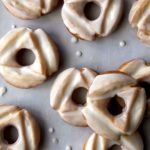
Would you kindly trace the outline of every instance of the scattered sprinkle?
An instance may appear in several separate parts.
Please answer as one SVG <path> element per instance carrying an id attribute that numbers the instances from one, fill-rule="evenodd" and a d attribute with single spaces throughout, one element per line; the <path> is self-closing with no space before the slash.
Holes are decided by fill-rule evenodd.
<path id="1" fill-rule="evenodd" d="M 5 87 L 0 87 L 0 96 L 2 96 L 7 92 L 7 88 Z"/>
<path id="2" fill-rule="evenodd" d="M 52 143 L 57 144 L 59 143 L 59 140 L 57 138 L 53 138 L 52 141 Z"/>
<path id="3" fill-rule="evenodd" d="M 76 56 L 81 57 L 83 55 L 81 51 L 76 51 Z"/>
<path id="4" fill-rule="evenodd" d="M 10 27 L 13 29 L 17 27 L 18 26 L 14 24 Z"/>
<path id="5" fill-rule="evenodd" d="M 76 37 L 72 37 L 71 40 L 72 43 L 77 43 L 78 42 L 78 38 Z"/>
<path id="6" fill-rule="evenodd" d="M 72 150 L 72 147 L 68 145 L 67 145 L 65 149 L 66 150 Z"/>
<path id="7" fill-rule="evenodd" d="M 55 131 L 54 128 L 49 128 L 49 132 L 52 133 L 56 132 Z"/>
<path id="8" fill-rule="evenodd" d="M 120 41 L 119 45 L 121 46 L 119 47 L 125 47 L 126 46 L 126 42 L 124 41 Z"/>

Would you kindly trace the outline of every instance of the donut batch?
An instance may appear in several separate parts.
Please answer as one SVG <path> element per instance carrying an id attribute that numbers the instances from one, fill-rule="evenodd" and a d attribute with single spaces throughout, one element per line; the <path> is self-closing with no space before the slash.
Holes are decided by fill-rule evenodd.
<path id="1" fill-rule="evenodd" d="M 64 122 L 76 127 L 89 127 L 93 133 L 89 138 L 84 140 L 82 150 L 107 150 L 119 148 L 123 150 L 144 150 L 144 144 L 141 136 L 139 133 L 139 128 L 144 118 L 150 118 L 150 63 L 142 59 L 135 59 L 130 61 L 125 62 L 121 65 L 116 70 L 99 73 L 87 67 L 79 68 L 72 67 L 64 70 L 57 76 L 50 90 L 50 107 L 56 111 Z M 0 74 L 3 79 L 11 85 L 18 88 L 25 89 L 33 88 L 39 86 L 55 73 L 59 70 L 59 49 L 51 37 L 42 29 L 33 29 L 25 27 L 20 27 L 11 30 L 0 39 Z M 61 12 L 61 14 L 64 25 L 72 35 L 79 39 L 89 41 L 108 36 L 116 30 L 123 16 L 125 6 L 123 0 L 64 0 Z M 38 150 L 40 145 L 41 134 L 39 125 L 35 118 L 29 111 L 20 107 L 12 105 L 0 104 L 0 150 Z M 32 0 L 28 1 L 12 0 L 1 0 L 4 5 L 11 14 L 21 19 L 28 20 L 33 20 L 51 12 L 59 6 L 60 0 Z M 145 44 L 150 45 L 150 0 L 137 0 L 133 5 L 130 11 L 129 18 L 129 22 L 132 27 L 137 29 L 137 37 Z M 23 50 L 27 50 L 33 53 L 35 59 L 30 65 L 24 65 L 19 62 L 17 57 Z M 87 7 L 90 13 L 89 3 L 96 4 L 100 11 L 98 15 L 95 19 L 87 17 Z M 14 133 L 10 137 L 10 130 Z M 80 95 L 84 95 L 82 101 Z"/>
<path id="2" fill-rule="evenodd" d="M 50 96 L 50 104 L 53 109 L 57 111 L 61 118 L 66 122 L 74 126 L 86 127 L 87 126 L 94 132 L 84 145 L 82 150 L 100 150 L 112 148 L 114 146 L 118 146 L 124 150 L 128 149 L 143 150 L 143 144 L 142 139 L 138 133 L 138 129 L 144 117 L 148 114 L 149 104 L 145 87 L 140 84 L 138 78 L 143 79 L 145 74 L 148 79 L 150 75 L 145 73 L 137 78 L 134 74 L 140 74 L 141 68 L 147 71 L 147 65 L 144 60 L 138 59 L 136 60 L 132 60 L 122 65 L 115 71 L 110 71 L 102 73 L 96 73 L 87 68 L 81 68 L 80 70 L 73 68 L 67 69 L 58 75 L 51 89 Z M 72 98 L 73 92 L 80 87 L 87 89 L 88 91 L 85 97 L 85 102 L 83 105 L 82 103 L 77 105 Z M 130 65 L 130 63 L 135 63 L 135 65 Z M 130 66 L 134 67 L 131 70 Z"/>

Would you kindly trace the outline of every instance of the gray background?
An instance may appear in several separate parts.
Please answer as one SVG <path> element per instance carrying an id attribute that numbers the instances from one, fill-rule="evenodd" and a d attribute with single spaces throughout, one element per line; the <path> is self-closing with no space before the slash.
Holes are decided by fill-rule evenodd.
<path id="1" fill-rule="evenodd" d="M 64 25 L 60 14 L 61 6 L 51 14 L 32 21 L 26 21 L 20 20 L 12 16 L 4 7 L 0 2 L 0 21 L 0 37 L 2 37 L 5 33 L 11 29 L 12 23 L 20 27 L 24 26 L 26 27 L 30 27 L 34 29 L 39 28 L 43 28 L 54 40 L 57 44 L 60 50 L 61 62 L 60 67 L 58 73 L 64 69 L 70 67 L 89 67 L 94 69 L 99 72 L 116 69 L 119 65 L 125 61 L 135 58 L 143 58 L 146 60 L 150 61 L 150 48 L 146 46 L 139 41 L 136 36 L 136 31 L 129 26 L 128 19 L 129 10 L 134 0 L 125 0 L 125 13 L 120 25 L 116 31 L 107 38 L 99 39 L 93 42 L 80 41 L 79 43 L 75 44 L 70 42 L 72 36 L 67 31 Z M 81 150 L 84 142 L 92 132 L 89 128 L 79 128 L 71 126 L 62 121 L 58 114 L 50 108 L 49 103 L 49 95 L 50 89 L 54 79 L 56 78 L 56 73 L 53 77 L 43 84 L 35 88 L 24 90 L 13 87 L 9 85 L 1 78 L 0 81 L 0 86 L 6 86 L 8 91 L 4 96 L 0 98 L 0 104 L 15 104 L 31 111 L 39 123 L 42 131 L 42 139 L 40 145 L 40 150 L 64 150 L 66 145 L 72 145 L 74 150 Z M 144 142 L 146 147 L 145 150 L 150 149 L 150 146 L 148 147 L 150 141 L 149 130 L 148 126 L 150 122 L 149 120 L 145 120 L 143 125 L 142 132 L 144 136 Z M 79 50 L 83 52 L 83 57 L 76 57 L 76 51 Z M 52 138 L 55 137 L 59 139 L 59 144 L 52 144 Z M 128 44 L 124 47 L 119 47 L 119 42 L 123 40 Z M 48 130 L 51 126 L 55 128 L 55 134 L 50 134 Z"/>

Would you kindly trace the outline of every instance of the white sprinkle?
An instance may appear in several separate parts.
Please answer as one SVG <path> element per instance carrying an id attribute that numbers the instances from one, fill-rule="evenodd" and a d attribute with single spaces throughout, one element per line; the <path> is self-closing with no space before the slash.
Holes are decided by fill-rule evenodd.
<path id="1" fill-rule="evenodd" d="M 54 128 L 49 128 L 49 132 L 51 133 L 54 133 L 55 129 L 54 131 Z"/>
<path id="2" fill-rule="evenodd" d="M 7 88 L 5 87 L 0 87 L 0 96 L 2 96 L 7 92 Z"/>
<path id="3" fill-rule="evenodd" d="M 76 56 L 81 57 L 83 55 L 81 51 L 76 51 Z"/>
<path id="4" fill-rule="evenodd" d="M 52 141 L 54 144 L 58 144 L 59 142 L 60 141 L 56 138 L 53 138 Z"/>
<path id="5" fill-rule="evenodd" d="M 78 42 L 78 38 L 76 37 L 72 37 L 71 40 L 72 43 L 77 43 Z"/>
<path id="6" fill-rule="evenodd" d="M 10 27 L 13 29 L 17 27 L 18 26 L 14 24 Z"/>
<path id="7" fill-rule="evenodd" d="M 69 146 L 66 146 L 65 150 L 72 150 L 72 147 L 68 145 Z"/>
<path id="8" fill-rule="evenodd" d="M 124 41 L 120 41 L 119 45 L 121 46 L 119 47 L 125 47 L 126 46 L 126 42 Z"/>

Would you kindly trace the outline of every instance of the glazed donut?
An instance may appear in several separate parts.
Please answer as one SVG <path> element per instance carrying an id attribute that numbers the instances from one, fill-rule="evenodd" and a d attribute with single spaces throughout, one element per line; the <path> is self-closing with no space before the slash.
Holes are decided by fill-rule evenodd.
<path id="1" fill-rule="evenodd" d="M 87 126 L 87 123 L 85 119 L 82 114 L 81 110 L 86 106 L 84 105 L 80 105 L 74 102 L 72 98 L 72 95 L 76 89 L 82 88 L 89 89 L 90 86 L 92 82 L 97 74 L 93 71 L 87 68 L 83 68 L 79 70 L 74 68 L 70 68 L 62 72 L 57 78 L 52 87 L 50 95 L 50 104 L 53 109 L 57 110 L 62 119 L 68 123 L 72 125 L 79 126 Z M 59 86 L 59 90 L 58 88 Z"/>
<path id="2" fill-rule="evenodd" d="M 142 59 L 136 59 L 126 62 L 119 67 L 118 71 L 123 72 L 128 74 L 137 80 L 141 86 L 146 86 L 150 85 L 150 64 L 144 60 Z M 150 91 L 147 91 L 147 90 L 146 88 L 147 99 L 148 99 L 147 104 L 146 117 L 149 117 L 150 115 L 150 93 L 149 93 Z"/>
<path id="3" fill-rule="evenodd" d="M 40 29 L 34 30 L 34 31 L 28 28 L 18 28 L 12 30 L 5 35 L 0 41 L 0 73 L 5 80 L 12 85 L 16 87 L 23 88 L 30 88 L 38 85 L 44 82 L 47 78 L 49 76 L 56 71 L 57 71 L 59 63 L 59 59 L 57 49 L 55 45 L 52 40 L 48 37 L 44 31 Z M 16 60 L 16 56 L 22 49 L 27 49 L 32 51 L 35 56 L 35 60 L 32 65 L 26 66 L 21 66 Z"/>
<path id="4" fill-rule="evenodd" d="M 97 134 L 93 133 L 89 138 L 84 146 L 83 150 L 107 150 L 112 148 L 113 147 L 118 146 L 119 149 L 119 146 L 121 150 L 142 150 L 144 149 L 143 142 L 141 136 L 137 133 L 135 133 L 129 136 L 121 136 L 121 139 L 120 140 L 116 142 L 106 139 L 101 136 L 100 136 Z"/>
<path id="5" fill-rule="evenodd" d="M 147 44 L 150 44 L 150 28 L 149 24 L 150 14 L 150 1 L 148 0 L 139 0 L 135 2 L 134 2 L 133 6 L 130 12 L 129 19 L 129 21 L 130 23 L 133 28 L 137 28 L 138 30 L 137 35 L 139 39 L 143 42 Z"/>
<path id="6" fill-rule="evenodd" d="M 1 0 L 6 8 L 15 16 L 22 19 L 34 19 L 46 14 L 52 11 L 58 4 L 59 0 L 31 0 L 29 1 L 25 0 L 27 1 L 13 0 Z"/>
<path id="7" fill-rule="evenodd" d="M 1 118 L 0 125 L 0 149 L 4 150 L 8 149 L 15 150 L 37 150 L 38 148 L 39 143 L 40 139 L 40 131 L 39 127 L 37 123 L 28 111 L 15 106 L 7 105 L 1 105 L 0 108 L 0 120 Z M 10 137 L 12 131 L 14 131 L 14 130 L 17 131 L 12 134 L 16 134 L 16 138 L 14 137 Z M 13 128 L 13 130 L 11 129 Z"/>
<path id="8" fill-rule="evenodd" d="M 146 102 L 145 90 L 141 88 L 136 86 L 136 80 L 129 76 L 125 74 L 117 72 L 108 72 L 110 73 L 105 73 L 100 75 L 95 78 L 89 90 L 87 97 L 87 105 L 82 111 L 85 117 L 90 128 L 96 133 L 108 139 L 115 140 L 115 141 L 119 139 L 121 135 L 131 135 L 139 126 L 143 118 L 145 110 Z M 114 111 L 117 110 L 117 112 Z"/>
<path id="9" fill-rule="evenodd" d="M 62 16 L 64 24 L 71 33 L 79 38 L 90 41 L 95 39 L 97 37 L 104 37 L 108 35 L 115 30 L 120 20 L 122 15 L 123 5 L 123 1 L 121 0 L 76 0 L 64 0 L 64 4 L 62 10 Z M 97 19 L 93 20 L 89 20 L 84 13 L 84 9 L 88 3 L 90 3 L 92 2 L 99 6 L 101 11 L 99 16 Z"/>

